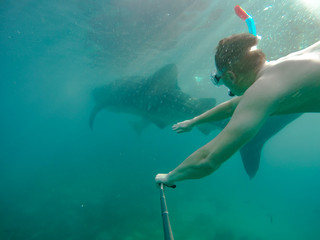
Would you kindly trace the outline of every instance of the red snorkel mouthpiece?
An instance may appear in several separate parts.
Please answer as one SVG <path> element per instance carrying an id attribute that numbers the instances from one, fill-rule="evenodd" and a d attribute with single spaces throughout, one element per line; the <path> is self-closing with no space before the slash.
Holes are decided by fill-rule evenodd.
<path id="1" fill-rule="evenodd" d="M 238 5 L 237 4 L 234 8 L 235 12 L 239 18 L 240 17 L 243 21 L 244 19 L 244 21 L 250 17 L 248 13 Z"/>

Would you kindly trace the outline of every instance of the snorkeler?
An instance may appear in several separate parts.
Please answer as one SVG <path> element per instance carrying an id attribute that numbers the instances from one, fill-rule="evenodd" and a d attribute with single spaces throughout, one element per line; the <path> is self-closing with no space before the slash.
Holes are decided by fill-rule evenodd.
<path id="1" fill-rule="evenodd" d="M 207 122 L 216 121 L 231 117 L 230 121 L 217 137 L 196 151 L 173 170 L 167 174 L 157 174 L 155 179 L 158 184 L 163 183 L 168 186 L 172 186 L 175 182 L 188 179 L 198 179 L 213 173 L 238 150 L 256 135 L 269 116 L 276 115 L 311 112 L 320 112 L 320 42 L 300 51 L 292 53 L 275 61 L 267 62 L 264 53 L 256 48 L 258 41 L 258 37 L 248 33 L 231 36 L 220 41 L 217 47 L 215 56 L 216 72 L 212 79 L 216 85 L 226 85 L 236 97 L 213 108 L 195 118 L 178 123 L 172 127 L 178 133 L 190 131 L 196 125 Z"/>

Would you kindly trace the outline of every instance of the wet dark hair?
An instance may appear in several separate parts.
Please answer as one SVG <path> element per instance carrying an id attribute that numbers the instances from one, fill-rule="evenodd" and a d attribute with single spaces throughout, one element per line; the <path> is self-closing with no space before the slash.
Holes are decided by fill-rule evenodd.
<path id="1" fill-rule="evenodd" d="M 216 49 L 215 60 L 216 66 L 220 71 L 233 69 L 238 71 L 240 73 L 244 73 L 253 69 L 255 69 L 259 66 L 264 63 L 265 59 L 265 54 L 260 50 L 250 51 L 250 49 L 258 44 L 258 38 L 250 33 L 241 33 L 243 34 L 238 34 L 222 39 L 219 43 Z M 241 68 L 237 63 L 239 61 L 244 60 L 247 64 L 241 64 Z"/>

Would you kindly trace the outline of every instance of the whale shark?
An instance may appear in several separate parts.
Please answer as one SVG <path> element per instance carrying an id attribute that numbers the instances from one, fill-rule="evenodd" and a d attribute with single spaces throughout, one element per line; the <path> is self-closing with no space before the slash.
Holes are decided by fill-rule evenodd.
<path id="1" fill-rule="evenodd" d="M 136 76 L 126 77 L 114 80 L 108 84 L 95 88 L 92 93 L 95 102 L 95 106 L 91 112 L 89 123 L 92 130 L 94 121 L 99 112 L 104 109 L 110 110 L 108 111 L 129 113 L 141 117 L 142 120 L 140 126 L 136 124 L 132 126 L 137 130 L 141 130 L 150 123 L 152 123 L 162 129 L 179 121 L 196 116 L 210 109 L 216 105 L 216 99 L 212 98 L 195 98 L 184 92 L 179 88 L 177 80 L 178 72 L 175 64 L 168 64 L 157 71 L 152 75 L 148 77 Z M 213 129 L 203 126 L 198 127 L 202 133 L 207 134 Z"/>
<path id="2" fill-rule="evenodd" d="M 94 121 L 98 113 L 104 109 L 115 112 L 120 112 L 132 114 L 140 117 L 142 122 L 133 124 L 135 131 L 140 132 L 151 123 L 161 129 L 174 124 L 180 121 L 192 118 L 212 108 L 216 105 L 216 98 L 196 98 L 182 91 L 178 85 L 178 71 L 175 64 L 167 64 L 161 68 L 149 77 L 139 76 L 133 76 L 120 78 L 93 89 L 92 94 L 95 104 L 90 114 L 89 123 L 91 129 L 93 129 Z M 298 114 L 270 117 L 256 136 L 239 150 L 245 170 L 249 177 L 253 178 L 256 174 L 259 168 L 262 148 L 267 141 L 287 125 L 301 115 Z M 213 129 L 223 129 L 227 124 L 229 119 L 221 121 L 196 126 L 202 133 L 208 135 Z"/>

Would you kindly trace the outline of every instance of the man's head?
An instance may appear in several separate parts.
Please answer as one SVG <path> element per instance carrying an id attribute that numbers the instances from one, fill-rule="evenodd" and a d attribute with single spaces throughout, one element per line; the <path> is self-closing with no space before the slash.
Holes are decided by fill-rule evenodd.
<path id="1" fill-rule="evenodd" d="M 246 33 L 241 34 L 233 35 L 220 41 L 217 47 L 215 57 L 215 62 L 217 70 L 217 74 L 215 76 L 215 81 L 218 82 L 221 80 L 223 84 L 227 86 L 234 94 L 238 95 L 242 95 L 253 83 L 256 79 L 256 75 L 262 66 L 265 62 L 265 57 L 264 53 L 260 50 L 256 49 L 256 45 L 258 44 L 258 38 L 252 34 Z"/>

